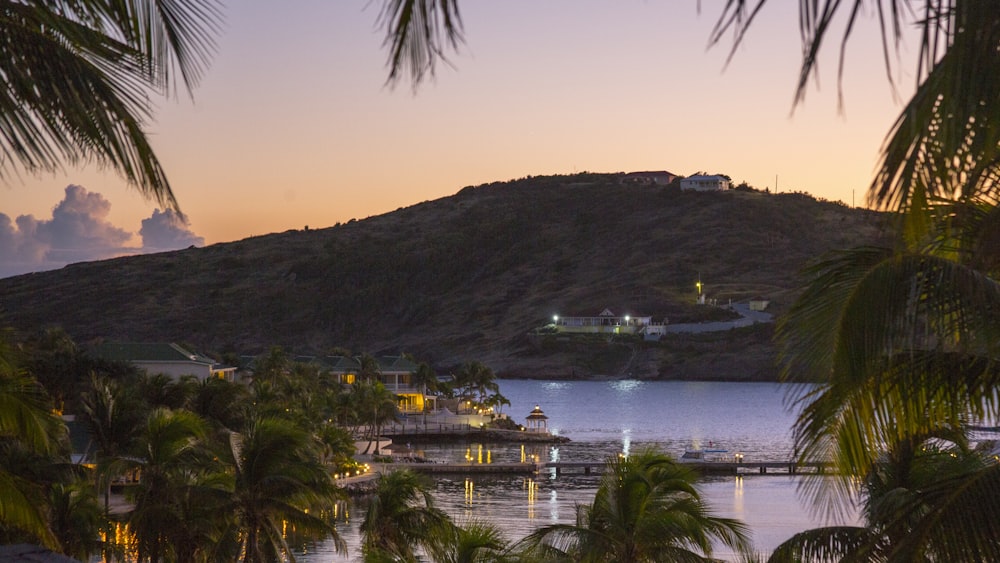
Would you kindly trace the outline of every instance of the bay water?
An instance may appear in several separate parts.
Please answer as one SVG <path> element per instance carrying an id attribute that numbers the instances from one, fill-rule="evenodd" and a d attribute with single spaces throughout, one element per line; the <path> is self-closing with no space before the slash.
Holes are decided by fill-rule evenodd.
<path id="1" fill-rule="evenodd" d="M 565 381 L 501 380 L 500 391 L 512 404 L 503 411 L 520 424 L 536 405 L 545 412 L 550 432 L 569 438 L 571 442 L 556 444 L 467 443 L 411 446 L 415 452 L 435 461 L 515 462 L 532 455 L 543 461 L 593 461 L 651 446 L 679 458 L 687 448 L 727 449 L 729 455 L 742 454 L 745 461 L 787 461 L 792 455 L 791 429 L 798 414 L 786 404 L 790 386 L 777 383 L 642 381 Z M 488 520 L 500 526 L 510 540 L 518 540 L 543 525 L 575 522 L 576 506 L 592 502 L 600 476 L 549 472 L 529 476 L 455 475 L 434 478 L 434 501 L 460 524 L 475 520 Z M 750 527 L 755 548 L 765 554 L 799 531 L 832 523 L 814 516 L 810 503 L 797 492 L 803 477 L 784 474 L 748 474 L 741 476 L 710 476 L 700 481 L 700 489 L 716 515 L 741 519 Z M 350 548 L 347 554 L 335 554 L 331 542 L 313 546 L 297 558 L 308 562 L 360 560 L 358 529 L 364 510 L 363 501 L 347 508 L 337 527 Z M 734 555 L 720 550 L 715 556 L 732 559 Z"/>

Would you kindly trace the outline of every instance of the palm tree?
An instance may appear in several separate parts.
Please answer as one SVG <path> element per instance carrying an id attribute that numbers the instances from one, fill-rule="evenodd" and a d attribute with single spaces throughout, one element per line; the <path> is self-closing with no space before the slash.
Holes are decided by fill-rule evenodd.
<path id="1" fill-rule="evenodd" d="M 201 418 L 188 411 L 159 408 L 150 413 L 138 441 L 133 462 L 140 468 L 140 481 L 134 493 L 134 506 L 128 517 L 128 524 L 135 536 L 139 561 L 158 561 L 162 559 L 191 560 L 181 555 L 181 550 L 198 548 L 190 530 L 198 523 L 191 520 L 184 506 L 198 475 L 212 458 L 204 450 L 202 441 L 206 435 L 207 426 Z M 211 498 L 202 496 L 201 502 L 206 503 Z"/>
<path id="2" fill-rule="evenodd" d="M 431 550 L 433 560 L 437 563 L 501 563 L 507 561 L 515 561 L 514 556 L 508 553 L 509 544 L 500 528 L 490 522 L 474 520 L 462 526 L 453 526 L 451 535 L 443 539 L 439 545 L 434 546 Z"/>
<path id="3" fill-rule="evenodd" d="M 994 560 L 1000 552 L 1000 527 L 992 516 L 1000 507 L 1000 500 L 991 492 L 1000 476 L 1000 466 L 987 460 L 982 452 L 970 451 L 961 432 L 950 432 L 953 443 L 915 438 L 899 444 L 885 455 L 880 463 L 864 481 L 863 526 L 837 526 L 804 531 L 794 536 L 778 547 L 769 559 L 769 563 L 841 561 L 977 561 Z"/>
<path id="4" fill-rule="evenodd" d="M 496 376 L 492 369 L 478 361 L 464 363 L 459 370 L 456 377 L 455 386 L 461 390 L 462 396 L 474 398 L 476 407 L 483 407 L 490 392 L 499 394 L 499 387 L 496 381 Z"/>
<path id="5" fill-rule="evenodd" d="M 92 374 L 90 384 L 82 398 L 83 418 L 96 451 L 98 477 L 103 490 L 106 513 L 110 510 L 110 495 L 111 481 L 124 470 L 123 458 L 137 436 L 148 410 L 146 405 L 138 395 L 137 390 L 134 386 L 123 385 L 116 380 Z"/>
<path id="6" fill-rule="evenodd" d="M 231 434 L 226 458 L 235 471 L 231 497 L 221 511 L 233 516 L 229 536 L 238 538 L 243 562 L 250 563 L 279 560 L 292 555 L 284 534 L 285 525 L 305 537 L 317 539 L 332 538 L 338 552 L 346 549 L 336 530 L 323 516 L 323 511 L 331 508 L 339 494 L 330 474 L 318 460 L 317 447 L 310 435 L 289 421 L 278 418 L 258 418 L 252 420 L 242 434 Z"/>
<path id="7" fill-rule="evenodd" d="M 363 354 L 357 358 L 359 364 L 358 377 L 360 381 L 371 383 L 380 381 L 381 373 L 380 366 L 376 358 L 368 354 Z"/>
<path id="8" fill-rule="evenodd" d="M 190 402 L 190 408 L 211 424 L 230 430 L 236 430 L 244 427 L 247 417 L 250 394 L 246 385 L 217 378 L 207 378 L 199 384 L 198 388 Z"/>
<path id="9" fill-rule="evenodd" d="M 91 485 L 81 480 L 68 483 L 55 483 L 49 489 L 50 517 L 52 530 L 59 540 L 62 552 L 81 561 L 89 561 L 91 556 L 100 553 L 105 544 L 101 540 L 101 532 L 107 522 L 104 517 L 104 513 Z"/>
<path id="10" fill-rule="evenodd" d="M 7 334 L 0 334 L 0 445 L 5 450 L 0 468 L 0 525 L 25 532 L 38 539 L 47 546 L 55 548 L 59 544 L 47 520 L 45 503 L 41 492 L 42 484 L 18 474 L 12 463 L 12 452 L 21 452 L 30 457 L 42 457 L 50 464 L 66 443 L 67 433 L 65 424 L 55 416 L 48 396 L 38 382 L 21 368 Z"/>
<path id="11" fill-rule="evenodd" d="M 416 549 L 420 547 L 432 551 L 453 534 L 451 521 L 445 513 L 434 506 L 428 483 L 419 475 L 409 470 L 398 470 L 378 475 L 374 493 L 360 528 L 362 536 L 362 550 L 366 561 L 416 561 Z"/>
<path id="12" fill-rule="evenodd" d="M 714 542 L 719 542 L 745 555 L 750 556 L 750 548 L 743 524 L 735 520 L 712 516 L 700 496 L 695 484 L 697 477 L 691 470 L 678 464 L 664 454 L 651 450 L 646 450 L 627 457 L 614 455 L 608 459 L 605 471 L 592 505 L 580 507 L 576 525 L 558 524 L 544 527 L 525 538 L 523 547 L 529 552 L 540 553 L 555 560 L 600 562 L 711 561 Z"/>
<path id="13" fill-rule="evenodd" d="M 351 395 L 353 404 L 356 411 L 357 420 L 366 427 L 364 434 L 369 442 L 363 453 L 367 454 L 374 443 L 377 454 L 379 449 L 377 444 L 384 426 L 399 419 L 398 400 L 396 394 L 390 391 L 380 382 L 376 381 L 372 383 L 361 381 L 352 386 Z"/>
<path id="14" fill-rule="evenodd" d="M 178 206 L 164 172 L 147 138 L 145 126 L 152 114 L 152 96 L 175 92 L 178 74 L 189 92 L 197 83 L 213 50 L 213 37 L 220 27 L 220 14 L 217 0 L 131 0 L 120 2 L 98 1 L 0 0 L 0 33 L 6 39 L 0 58 L 0 75 L 4 76 L 0 99 L 0 155 L 0 177 L 18 170 L 55 172 L 65 164 L 94 161 L 110 166 L 145 195 L 176 210 Z"/>
<path id="15" fill-rule="evenodd" d="M 411 373 L 411 380 L 413 385 L 421 389 L 421 393 L 425 396 L 430 393 L 435 393 L 439 391 L 439 383 L 436 372 L 425 362 L 421 362 L 415 371 Z M 427 411 L 426 405 L 423 410 L 425 416 Z M 426 415 L 423 420 L 426 422 Z"/>

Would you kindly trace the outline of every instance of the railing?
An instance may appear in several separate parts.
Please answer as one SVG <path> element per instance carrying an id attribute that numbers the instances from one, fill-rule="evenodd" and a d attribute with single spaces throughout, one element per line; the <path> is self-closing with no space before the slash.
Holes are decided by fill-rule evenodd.
<path id="1" fill-rule="evenodd" d="M 468 424 L 444 423 L 432 423 L 424 424 L 416 422 L 413 424 L 394 424 L 384 428 L 382 434 L 387 435 L 428 434 L 435 434 L 448 433 L 463 434 L 470 433 L 474 431 L 481 431 L 480 427 Z"/>

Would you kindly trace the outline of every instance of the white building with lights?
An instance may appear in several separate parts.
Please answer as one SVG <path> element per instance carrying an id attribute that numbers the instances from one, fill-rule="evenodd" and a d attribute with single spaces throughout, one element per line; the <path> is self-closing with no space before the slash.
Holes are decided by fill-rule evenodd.
<path id="1" fill-rule="evenodd" d="M 553 325 L 557 332 L 574 333 L 632 334 L 662 334 L 666 332 L 663 328 L 666 324 L 666 319 L 661 323 L 654 322 L 651 316 L 616 315 L 609 309 L 605 309 L 596 316 L 553 316 Z"/>

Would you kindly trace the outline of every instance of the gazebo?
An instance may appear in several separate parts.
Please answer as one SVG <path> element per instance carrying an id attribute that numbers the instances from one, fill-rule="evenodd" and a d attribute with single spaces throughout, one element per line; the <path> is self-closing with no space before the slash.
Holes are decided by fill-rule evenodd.
<path id="1" fill-rule="evenodd" d="M 527 423 L 527 429 L 529 432 L 548 433 L 547 424 L 547 420 L 548 418 L 541 409 L 539 405 L 536 405 L 534 409 L 529 414 L 526 419 Z"/>

